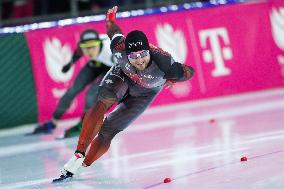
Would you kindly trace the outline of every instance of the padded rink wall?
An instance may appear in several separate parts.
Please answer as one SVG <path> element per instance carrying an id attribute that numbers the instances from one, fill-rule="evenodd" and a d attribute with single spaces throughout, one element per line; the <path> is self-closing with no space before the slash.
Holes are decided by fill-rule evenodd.
<path id="1" fill-rule="evenodd" d="M 283 87 L 284 75 L 284 2 L 280 0 L 268 1 L 251 1 L 239 4 L 232 0 L 230 4 L 217 6 L 210 4 L 185 4 L 181 6 L 173 6 L 143 11 L 137 11 L 119 14 L 118 23 L 125 33 L 135 29 L 143 30 L 149 38 L 150 42 L 170 52 L 177 61 L 193 66 L 196 71 L 195 77 L 190 81 L 176 84 L 173 89 L 163 90 L 151 106 L 170 104 L 201 99 Z M 56 23 L 62 26 L 43 29 L 31 30 L 21 34 L 11 34 L 25 36 L 22 40 L 29 50 L 22 55 L 27 58 L 18 64 L 26 64 L 32 71 L 24 77 L 33 78 L 26 82 L 28 87 L 20 86 L 15 82 L 11 82 L 12 74 L 1 75 L 1 80 L 5 85 L 4 92 L 9 87 L 14 89 L 15 93 L 3 93 L 1 84 L 1 101 L 0 128 L 37 121 L 43 121 L 50 118 L 58 101 L 73 81 L 77 73 L 87 60 L 82 58 L 66 75 L 60 72 L 63 65 L 69 60 L 79 38 L 80 32 L 88 28 L 94 28 L 101 33 L 105 32 L 103 17 L 97 17 L 99 21 L 77 24 L 71 24 L 74 20 L 67 20 Z M 66 114 L 64 118 L 77 117 L 83 112 L 84 100 L 84 94 L 80 94 L 76 99 Z M 13 102 L 22 103 L 30 103 L 29 112 L 8 104 Z M 6 65 L 7 63 L 2 60 L 0 65 L 4 64 L 6 71 L 1 68 L 1 72 L 9 73 L 8 69 L 20 71 L 14 66 L 16 60 L 10 63 L 11 67 Z M 0 51 L 7 60 L 14 55 L 5 53 L 2 49 L 13 49 L 6 44 Z M 26 118 L 16 122 L 13 118 L 19 116 L 19 111 L 23 111 L 21 115 Z M 29 98 L 25 100 L 13 94 L 26 94 Z M 87 18 L 79 18 L 75 21 L 86 22 Z M 19 47 L 18 53 L 25 48 Z M 8 38 L 5 34 L 2 38 Z"/>
<path id="2" fill-rule="evenodd" d="M 25 38 L 23 34 L 1 34 L 0 37 L 0 129 L 16 125 L 20 125 L 24 123 L 29 123 L 36 122 L 37 118 L 37 109 L 36 92 L 34 86 L 34 82 L 28 47 Z"/>

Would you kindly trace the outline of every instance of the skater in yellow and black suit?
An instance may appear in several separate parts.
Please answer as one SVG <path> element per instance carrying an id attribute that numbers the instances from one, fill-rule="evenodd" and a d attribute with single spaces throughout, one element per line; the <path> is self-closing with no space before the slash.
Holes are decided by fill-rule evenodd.
<path id="1" fill-rule="evenodd" d="M 83 55 L 87 56 L 90 60 L 86 64 L 80 71 L 76 77 L 72 85 L 60 100 L 53 114 L 52 119 L 40 125 L 34 130 L 32 134 L 45 134 L 52 133 L 57 126 L 58 120 L 60 120 L 63 115 L 70 106 L 75 97 L 81 92 L 88 86 L 90 86 L 86 94 L 85 99 L 85 109 L 86 111 L 93 105 L 98 92 L 99 84 L 103 77 L 107 72 L 113 64 L 113 57 L 111 52 L 109 48 L 110 44 L 110 40 L 106 34 L 99 35 L 95 30 L 89 29 L 84 31 L 81 35 L 78 47 L 74 53 L 70 62 L 65 65 L 62 69 L 62 72 L 65 73 L 71 68 L 73 64 L 77 62 Z M 65 131 L 64 137 L 67 137 L 79 135 L 81 130 L 82 122 L 81 120 L 77 125 Z"/>

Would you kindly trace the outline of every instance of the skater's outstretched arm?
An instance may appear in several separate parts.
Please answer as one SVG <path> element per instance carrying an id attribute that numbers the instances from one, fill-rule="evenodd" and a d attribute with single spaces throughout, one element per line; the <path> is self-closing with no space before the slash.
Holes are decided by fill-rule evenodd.
<path id="1" fill-rule="evenodd" d="M 117 25 L 116 20 L 116 14 L 118 7 L 116 6 L 112 8 L 107 11 L 106 17 L 106 21 L 107 33 L 110 39 L 112 40 L 115 34 L 122 34 L 120 27 Z"/>
<path id="2" fill-rule="evenodd" d="M 83 55 L 82 51 L 79 46 L 78 48 L 77 46 L 77 48 L 74 52 L 71 59 L 68 63 L 63 66 L 62 71 L 64 73 L 68 72 L 73 64 L 77 62 L 77 60 L 79 60 Z"/>
<path id="3" fill-rule="evenodd" d="M 112 50 L 123 51 L 125 48 L 125 38 L 120 28 L 117 24 L 116 22 L 116 18 L 117 6 L 114 7 L 108 10 L 106 17 L 106 23 L 107 33 L 109 37 L 111 39 L 111 43 L 110 47 L 113 54 L 114 51 Z"/>

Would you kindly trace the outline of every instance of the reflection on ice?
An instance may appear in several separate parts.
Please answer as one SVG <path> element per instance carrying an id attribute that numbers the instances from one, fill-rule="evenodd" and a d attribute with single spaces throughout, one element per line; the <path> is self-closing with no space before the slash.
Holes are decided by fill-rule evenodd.
<path id="1" fill-rule="evenodd" d="M 79 188 L 83 189 L 94 188 L 110 189 L 115 188 L 131 189 L 136 188 L 164 188 L 181 189 L 190 187 L 196 189 L 214 188 L 223 189 L 231 188 L 284 189 L 284 163 L 283 159 L 284 151 L 284 113 L 283 90 L 276 90 L 242 95 L 234 97 L 207 100 L 185 104 L 150 109 L 137 121 L 114 139 L 110 149 L 106 155 L 92 166 L 88 168 L 71 182 L 58 185 L 51 184 L 51 180 L 59 175 L 59 170 L 69 158 L 76 146 L 76 138 L 62 141 L 54 140 L 58 133 L 45 137 L 25 137 L 18 131 L 14 134 L 0 135 L 0 189 L 58 188 Z M 162 183 L 167 176 L 174 180 L 167 184 Z M 247 162 L 240 162 L 240 157 L 245 156 L 249 157 Z M 210 121 L 214 117 L 214 122 Z"/>

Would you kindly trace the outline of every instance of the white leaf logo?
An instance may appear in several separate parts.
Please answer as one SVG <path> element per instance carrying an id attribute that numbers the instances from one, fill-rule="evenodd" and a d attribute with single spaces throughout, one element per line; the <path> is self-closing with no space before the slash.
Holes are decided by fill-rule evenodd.
<path id="1" fill-rule="evenodd" d="M 187 53 L 187 46 L 185 37 L 182 31 L 180 30 L 175 30 L 175 32 L 173 28 L 170 24 L 166 23 L 167 24 L 161 25 L 159 24 L 156 29 L 155 32 L 156 37 L 158 44 L 159 47 L 168 52 L 171 54 L 175 61 L 182 63 L 184 63 L 186 59 Z"/>
<path id="2" fill-rule="evenodd" d="M 73 67 L 66 73 L 62 73 L 61 70 L 64 65 L 71 59 L 72 53 L 71 49 L 69 45 L 62 45 L 59 39 L 55 38 L 50 39 L 46 39 L 44 43 L 44 49 L 45 59 L 47 71 L 50 77 L 56 82 L 65 82 L 71 79 L 72 76 L 74 71 L 74 67 Z"/>
<path id="3" fill-rule="evenodd" d="M 158 42 L 158 46 L 164 50 L 170 53 L 174 59 L 176 61 L 180 63 L 185 63 L 187 54 L 187 46 L 186 39 L 182 31 L 180 30 L 174 30 L 172 26 L 167 23 L 163 25 L 158 25 L 155 32 L 156 37 Z M 185 97 L 191 92 L 191 87 L 189 83 L 187 82 L 183 82 L 179 83 L 176 83 L 170 90 L 174 96 L 178 98 Z"/>
<path id="4" fill-rule="evenodd" d="M 53 96 L 58 99 L 62 97 L 66 92 L 67 91 L 64 87 L 64 89 L 53 88 L 52 91 Z"/>
<path id="5" fill-rule="evenodd" d="M 280 49 L 284 50 L 284 7 L 280 7 L 278 11 L 276 8 L 272 8 L 272 13 L 271 11 L 270 17 L 272 28 L 272 32 L 274 39 L 275 42 Z"/>
<path id="6" fill-rule="evenodd" d="M 191 91 L 191 84 L 187 82 L 177 82 L 177 84 L 176 82 L 172 88 L 170 88 L 172 93 L 173 93 L 175 97 L 179 98 L 188 96 L 188 95 Z"/>

